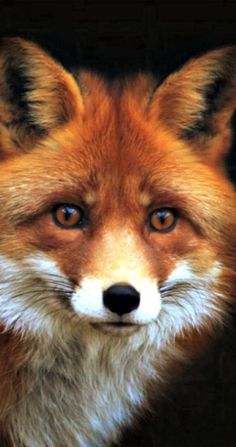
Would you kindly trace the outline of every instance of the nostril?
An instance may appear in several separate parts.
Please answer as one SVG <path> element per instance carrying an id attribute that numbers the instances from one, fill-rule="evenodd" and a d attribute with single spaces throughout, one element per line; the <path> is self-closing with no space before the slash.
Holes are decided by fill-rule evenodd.
<path id="1" fill-rule="evenodd" d="M 129 313 L 134 310 L 138 308 L 140 303 L 140 295 L 138 291 L 134 287 L 127 285 L 116 284 L 107 289 L 103 294 L 103 298 L 104 306 L 108 308 L 112 312 L 117 314 L 121 316 L 126 313 Z"/>

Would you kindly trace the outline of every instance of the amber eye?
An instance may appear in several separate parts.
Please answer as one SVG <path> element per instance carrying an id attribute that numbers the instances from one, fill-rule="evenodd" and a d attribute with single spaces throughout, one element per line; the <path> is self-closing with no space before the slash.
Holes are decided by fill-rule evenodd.
<path id="1" fill-rule="evenodd" d="M 152 231 L 157 231 L 162 233 L 166 233 L 171 231 L 175 228 L 177 220 L 176 213 L 176 211 L 172 209 L 166 208 L 161 208 L 152 212 L 150 216 L 149 223 Z"/>
<path id="2" fill-rule="evenodd" d="M 62 205 L 58 205 L 53 209 L 52 214 L 54 222 L 59 226 L 64 228 L 67 229 L 78 228 L 82 228 L 84 224 L 84 215 L 82 210 L 74 205 L 66 204 L 60 204 Z"/>

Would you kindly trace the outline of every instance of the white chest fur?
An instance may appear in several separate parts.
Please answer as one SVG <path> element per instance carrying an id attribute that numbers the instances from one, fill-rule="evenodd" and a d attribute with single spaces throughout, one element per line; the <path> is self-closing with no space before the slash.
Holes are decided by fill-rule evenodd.
<path id="1" fill-rule="evenodd" d="M 14 433 L 16 447 L 21 441 L 24 447 L 98 447 L 109 446 L 111 442 L 116 440 L 123 426 L 130 422 L 134 413 L 145 402 L 145 390 L 150 378 L 155 374 L 152 365 L 152 357 L 145 344 L 140 342 L 144 334 L 133 337 L 132 347 L 127 336 L 123 339 L 99 335 L 86 337 L 86 348 L 83 343 L 72 342 L 62 349 L 46 347 L 40 355 L 35 352 L 28 366 L 28 393 L 20 401 L 11 415 L 11 426 Z M 136 338 L 137 349 L 134 348 Z"/>

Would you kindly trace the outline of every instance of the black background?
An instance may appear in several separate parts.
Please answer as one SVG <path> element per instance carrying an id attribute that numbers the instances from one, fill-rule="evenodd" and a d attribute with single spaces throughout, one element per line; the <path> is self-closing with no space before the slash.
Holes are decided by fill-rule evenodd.
<path id="1" fill-rule="evenodd" d="M 107 0 L 49 1 L 13 1 L 1 2 L 1 36 L 18 35 L 36 40 L 50 50 L 66 67 L 81 66 L 88 66 L 113 75 L 142 68 L 149 68 L 163 76 L 180 66 L 186 59 L 209 49 L 228 44 L 236 44 L 236 8 L 234 0 L 213 1 L 209 0 L 196 2 L 168 0 L 155 1 L 129 0 L 111 1 Z M 236 447 L 236 381 L 235 344 L 236 338 L 233 331 L 225 330 L 225 337 L 220 337 L 212 351 L 181 375 L 176 375 L 175 386 L 171 388 L 164 399 L 159 400 L 154 418 L 147 414 L 145 419 L 140 420 L 135 429 L 122 440 L 121 446 L 194 447 Z M 231 176 L 235 179 L 236 166 L 235 161 L 235 145 L 233 145 L 229 166 Z"/>

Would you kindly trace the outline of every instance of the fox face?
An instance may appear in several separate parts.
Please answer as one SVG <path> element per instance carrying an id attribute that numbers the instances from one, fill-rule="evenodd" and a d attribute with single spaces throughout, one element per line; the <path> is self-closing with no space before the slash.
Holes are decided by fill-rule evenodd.
<path id="1" fill-rule="evenodd" d="M 83 69 L 73 76 L 36 45 L 20 39 L 9 39 L 1 48 L 0 112 L 1 150 L 0 207 L 0 323 L 9 336 L 3 353 L 14 366 L 12 376 L 7 378 L 2 391 L 5 403 L 2 414 L 9 419 L 12 387 L 23 365 L 27 364 L 41 383 L 40 368 L 49 362 L 51 371 L 69 377 L 72 393 L 79 397 L 74 413 L 58 435 L 53 422 L 40 431 L 46 418 L 39 411 L 51 399 L 45 393 L 43 400 L 34 394 L 34 410 L 39 420 L 32 422 L 30 428 L 14 414 L 8 429 L 14 446 L 20 439 L 24 446 L 45 446 L 44 434 L 59 447 L 69 441 L 72 446 L 109 445 L 115 430 L 146 398 L 147 385 L 152 378 L 165 374 L 171 362 L 202 349 L 206 338 L 227 316 L 227 308 L 232 304 L 235 287 L 236 228 L 235 192 L 224 171 L 223 160 L 229 149 L 231 140 L 230 122 L 235 108 L 235 48 L 227 48 L 213 51 L 187 63 L 181 70 L 171 75 L 160 85 L 148 74 L 138 74 L 123 80 L 108 81 Z M 107 405 L 112 386 L 122 411 L 107 428 L 107 421 L 94 422 L 98 405 Z M 105 366 L 102 374 L 97 372 L 99 358 L 106 353 L 105 363 L 112 367 L 116 345 L 115 377 L 106 384 Z M 95 397 L 85 378 L 85 363 L 95 387 L 105 396 L 103 403 Z M 58 406 L 68 411 L 73 394 L 64 400 L 58 400 Z M 128 373 L 122 392 L 117 390 L 122 375 Z M 58 352 L 63 352 L 63 368 L 57 366 Z M 78 361 L 74 341 L 79 344 L 83 353 Z M 93 403 L 88 411 L 83 410 L 90 398 Z M 134 383 L 134 390 L 129 394 L 130 383 Z M 123 367 L 121 377 L 116 371 Z"/>

